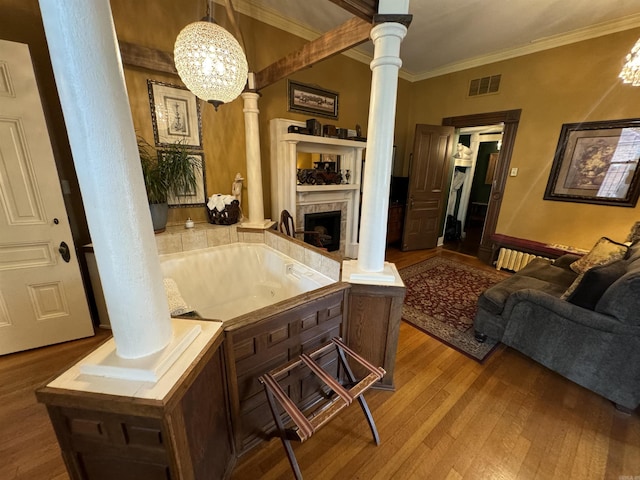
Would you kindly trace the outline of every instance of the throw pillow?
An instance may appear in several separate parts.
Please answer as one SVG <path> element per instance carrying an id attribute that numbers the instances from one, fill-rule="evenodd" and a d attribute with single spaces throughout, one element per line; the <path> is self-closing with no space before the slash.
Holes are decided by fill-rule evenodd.
<path id="1" fill-rule="evenodd" d="M 631 229 L 629 234 L 626 240 L 626 242 L 633 243 L 637 242 L 640 238 L 640 222 L 635 222 Z"/>
<path id="2" fill-rule="evenodd" d="M 608 264 L 624 258 L 629 250 L 628 246 L 614 241 L 606 237 L 601 237 L 596 243 L 589 253 L 572 263 L 569 267 L 576 273 L 581 274 L 596 266 Z"/>
<path id="3" fill-rule="evenodd" d="M 575 305 L 594 310 L 597 303 L 607 289 L 611 285 L 626 272 L 627 263 L 623 259 L 609 264 L 595 267 L 578 276 L 562 297 Z"/>

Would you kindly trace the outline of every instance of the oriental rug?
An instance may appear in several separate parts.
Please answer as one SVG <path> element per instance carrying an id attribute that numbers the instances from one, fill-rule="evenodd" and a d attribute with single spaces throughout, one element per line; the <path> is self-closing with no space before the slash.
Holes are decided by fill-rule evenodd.
<path id="1" fill-rule="evenodd" d="M 480 362 L 484 361 L 497 345 L 495 341 L 487 339 L 485 343 L 478 343 L 474 337 L 473 322 L 477 308 L 478 297 L 486 289 L 507 277 L 507 273 L 479 268 L 442 257 L 436 256 L 409 267 L 403 268 L 399 272 L 406 286 L 406 294 L 402 311 L 402 319 L 453 348 Z"/>

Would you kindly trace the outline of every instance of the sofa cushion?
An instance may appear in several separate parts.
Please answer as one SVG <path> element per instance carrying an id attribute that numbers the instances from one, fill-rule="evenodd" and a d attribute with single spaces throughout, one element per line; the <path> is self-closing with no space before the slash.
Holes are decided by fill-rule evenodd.
<path id="1" fill-rule="evenodd" d="M 547 293 L 559 297 L 566 288 L 566 286 L 520 274 L 521 271 L 491 287 L 484 292 L 478 299 L 478 307 L 496 315 L 501 314 L 508 298 L 513 292 L 528 289 L 533 289 Z"/>
<path id="2" fill-rule="evenodd" d="M 592 310 L 594 310 L 597 303 L 607 289 L 611 285 L 626 272 L 627 263 L 623 259 L 609 264 L 595 267 L 588 270 L 583 274 L 580 274 L 561 298 L 565 299 L 571 303 Z"/>
<path id="3" fill-rule="evenodd" d="M 601 313 L 612 316 L 626 324 L 636 326 L 640 326 L 640 268 L 635 268 L 630 270 L 612 284 L 605 292 L 596 305 L 595 311 Z"/>
<path id="4" fill-rule="evenodd" d="M 601 237 L 596 243 L 589 253 L 572 263 L 569 267 L 576 273 L 581 274 L 594 267 L 600 265 L 608 264 L 621 259 L 625 257 L 629 249 L 628 246 L 614 241 L 606 237 Z"/>
<path id="5" fill-rule="evenodd" d="M 640 221 L 634 223 L 627 238 L 626 239 L 627 242 L 635 243 L 639 241 L 640 239 Z"/>
<path id="6" fill-rule="evenodd" d="M 532 261 L 514 275 L 533 278 L 554 284 L 560 287 L 560 292 L 563 292 L 576 278 L 576 273 L 569 268 L 564 268 L 553 263 L 548 260 L 539 258 Z"/>

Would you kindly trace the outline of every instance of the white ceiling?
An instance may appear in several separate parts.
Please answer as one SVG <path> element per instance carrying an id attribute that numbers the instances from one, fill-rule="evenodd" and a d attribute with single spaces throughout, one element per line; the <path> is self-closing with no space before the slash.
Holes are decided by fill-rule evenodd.
<path id="1" fill-rule="evenodd" d="M 415 81 L 517 56 L 640 26 L 640 0 L 410 0 L 410 12 L 414 18 L 400 50 L 403 63 L 401 77 Z M 234 8 L 240 12 L 310 40 L 350 19 L 352 15 L 327 0 L 233 0 Z M 348 55 L 363 61 L 369 61 L 373 53 L 373 47 L 370 41 L 350 51 Z"/>

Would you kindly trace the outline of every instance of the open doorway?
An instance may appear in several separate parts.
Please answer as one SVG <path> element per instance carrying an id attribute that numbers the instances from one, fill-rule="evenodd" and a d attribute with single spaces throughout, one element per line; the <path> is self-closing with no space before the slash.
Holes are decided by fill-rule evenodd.
<path id="1" fill-rule="evenodd" d="M 445 219 L 444 248 L 477 257 L 480 246 L 500 150 L 502 143 L 503 124 L 462 128 L 456 129 L 454 161 L 454 171 L 452 175 Z"/>
<path id="2" fill-rule="evenodd" d="M 492 263 L 494 251 L 491 237 L 495 233 L 503 195 L 521 113 L 521 109 L 444 118 L 442 122 L 443 126 L 452 126 L 459 129 L 473 127 L 503 124 L 502 143 L 494 172 L 494 176 L 484 222 L 480 244 L 477 255 L 479 259 L 488 264 Z"/>

